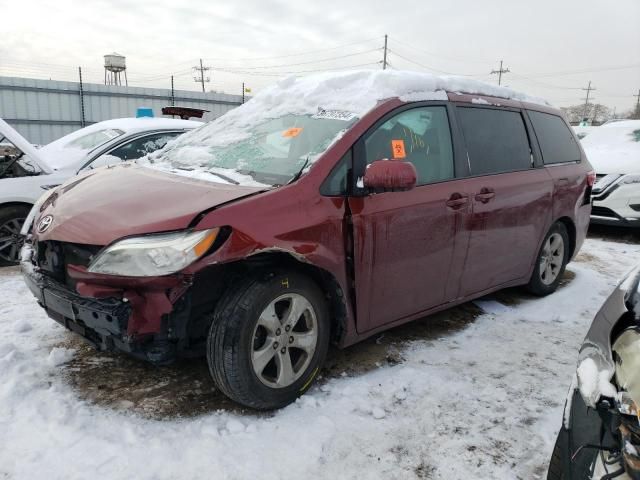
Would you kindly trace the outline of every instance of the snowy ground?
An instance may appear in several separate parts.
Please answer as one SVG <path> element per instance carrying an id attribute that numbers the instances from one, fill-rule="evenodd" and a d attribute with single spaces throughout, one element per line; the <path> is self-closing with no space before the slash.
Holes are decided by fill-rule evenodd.
<path id="1" fill-rule="evenodd" d="M 239 409 L 212 389 L 202 361 L 182 362 L 167 368 L 155 368 L 125 357 L 94 352 L 46 317 L 25 288 L 16 269 L 0 269 L 0 478 L 32 479 L 79 478 L 227 479 L 334 478 L 383 479 L 544 478 L 553 440 L 561 419 L 562 406 L 575 366 L 577 350 L 597 309 L 620 276 L 634 263 L 640 262 L 639 239 L 601 230 L 599 238 L 589 238 L 576 262 L 570 264 L 563 286 L 552 296 L 536 300 L 514 289 L 399 328 L 344 351 L 332 353 L 321 382 L 294 405 L 269 415 Z"/>

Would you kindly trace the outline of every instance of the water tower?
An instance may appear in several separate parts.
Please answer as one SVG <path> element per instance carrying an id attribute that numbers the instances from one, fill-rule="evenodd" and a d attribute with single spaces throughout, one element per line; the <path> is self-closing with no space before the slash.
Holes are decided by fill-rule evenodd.
<path id="1" fill-rule="evenodd" d="M 128 83 L 126 71 L 126 58 L 123 56 L 115 52 L 104 56 L 105 81 L 105 85 L 122 85 L 121 74 L 124 73 L 125 83 L 128 87 Z"/>

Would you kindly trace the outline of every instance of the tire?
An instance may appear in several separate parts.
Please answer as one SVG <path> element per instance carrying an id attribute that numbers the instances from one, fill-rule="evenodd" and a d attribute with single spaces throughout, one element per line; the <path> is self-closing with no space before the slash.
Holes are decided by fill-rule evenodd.
<path id="1" fill-rule="evenodd" d="M 19 233 L 23 224 L 30 211 L 30 207 L 24 206 L 8 206 L 4 207 L 0 207 L 0 267 L 15 265 L 19 264 L 20 252 L 23 240 Z"/>
<path id="2" fill-rule="evenodd" d="M 563 435 L 564 431 L 560 431 L 557 437 L 550 462 L 547 475 L 547 480 L 565 480 L 566 476 L 564 473 L 564 469 L 562 457 L 563 447 L 566 452 L 566 434 Z"/>
<path id="3" fill-rule="evenodd" d="M 207 341 L 207 362 L 214 381 L 222 392 L 237 403 L 259 410 L 269 410 L 283 407 L 293 402 L 309 388 L 325 359 L 328 349 L 330 332 L 327 304 L 320 288 L 309 278 L 298 273 L 257 274 L 231 287 L 217 305 Z"/>
<path id="4" fill-rule="evenodd" d="M 550 229 L 546 235 L 536 259 L 532 275 L 530 280 L 526 287 L 529 292 L 538 296 L 545 296 L 554 292 L 557 288 L 561 280 L 569 258 L 569 236 L 566 227 L 561 222 L 556 222 Z M 559 246 L 561 240 L 561 246 Z"/>

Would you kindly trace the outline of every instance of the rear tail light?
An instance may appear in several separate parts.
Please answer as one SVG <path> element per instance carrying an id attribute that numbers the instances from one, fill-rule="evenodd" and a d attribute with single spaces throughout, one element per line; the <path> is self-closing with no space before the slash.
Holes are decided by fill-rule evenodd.
<path id="1" fill-rule="evenodd" d="M 589 187 L 591 187 L 595 184 L 596 178 L 596 173 L 593 171 L 591 171 L 587 173 L 587 182 Z"/>

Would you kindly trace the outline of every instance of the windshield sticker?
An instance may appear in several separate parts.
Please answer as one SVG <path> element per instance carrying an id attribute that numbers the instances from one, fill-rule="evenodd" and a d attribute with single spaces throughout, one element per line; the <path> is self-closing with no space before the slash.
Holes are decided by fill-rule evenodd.
<path id="1" fill-rule="evenodd" d="M 357 117 L 355 114 L 350 112 L 338 110 L 327 110 L 319 108 L 317 113 L 310 118 L 319 119 L 330 119 L 337 120 L 350 121 Z"/>
<path id="2" fill-rule="evenodd" d="M 402 159 L 406 158 L 406 155 L 404 142 L 401 138 L 397 140 L 391 140 L 392 146 L 393 159 Z"/>
<path id="3" fill-rule="evenodd" d="M 293 127 L 286 130 L 282 133 L 282 136 L 285 137 L 289 138 L 298 136 L 302 131 L 304 129 L 301 127 Z"/>

